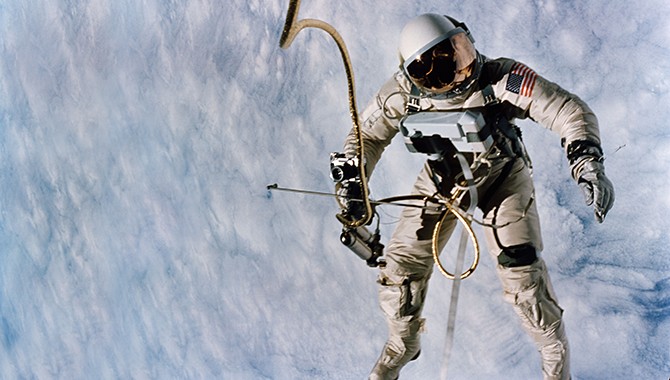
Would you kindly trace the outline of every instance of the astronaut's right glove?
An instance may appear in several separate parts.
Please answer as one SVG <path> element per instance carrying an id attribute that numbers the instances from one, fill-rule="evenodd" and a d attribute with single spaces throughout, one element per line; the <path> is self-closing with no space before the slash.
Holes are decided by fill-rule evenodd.
<path id="1" fill-rule="evenodd" d="M 353 221 L 362 219 L 366 213 L 366 206 L 364 201 L 363 190 L 360 173 L 359 165 L 359 161 L 356 157 L 348 156 L 344 153 L 333 152 L 330 156 L 330 161 L 331 179 L 336 183 L 335 190 L 338 202 L 342 210 L 342 212 L 338 218 L 342 217 L 346 220 Z"/>
<path id="2" fill-rule="evenodd" d="M 615 198 L 614 189 L 612 184 L 605 174 L 602 151 L 598 144 L 587 141 L 576 141 L 568 145 L 568 158 L 571 165 L 573 178 L 576 180 L 582 191 L 587 205 L 593 205 L 595 217 L 598 222 L 602 223 L 607 213 L 613 205 Z"/>
<path id="3" fill-rule="evenodd" d="M 352 181 L 341 182 L 336 184 L 336 193 L 338 197 L 338 202 L 342 209 L 342 215 L 345 219 L 354 220 L 362 219 L 365 215 L 365 205 L 362 199 L 362 188 L 359 181 L 352 180 Z"/>

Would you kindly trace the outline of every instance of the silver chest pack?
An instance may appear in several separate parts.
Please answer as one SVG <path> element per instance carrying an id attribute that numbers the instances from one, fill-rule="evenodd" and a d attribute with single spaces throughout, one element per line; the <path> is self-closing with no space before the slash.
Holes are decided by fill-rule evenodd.
<path id="1" fill-rule="evenodd" d="M 424 112 L 412 113 L 406 116 L 400 123 L 400 130 L 404 137 L 406 146 L 412 152 L 429 154 L 427 155 L 443 154 L 449 151 L 452 146 L 455 151 L 463 153 L 485 153 L 494 145 L 494 140 L 490 129 L 487 125 L 483 115 L 478 111 L 467 110 L 458 112 L 449 111 Z"/>
<path id="2" fill-rule="evenodd" d="M 522 142 L 520 130 L 505 117 L 504 107 L 495 96 L 492 86 L 488 85 L 482 89 L 483 105 L 477 108 L 448 111 L 439 111 L 421 110 L 420 102 L 421 94 L 416 86 L 412 86 L 404 116 L 398 126 L 405 139 L 406 146 L 410 152 L 427 154 L 432 173 L 433 180 L 442 194 L 448 194 L 451 190 L 463 177 L 463 170 L 457 156 L 465 157 L 472 166 L 479 157 L 486 157 L 491 153 L 511 158 L 520 157 L 530 166 L 530 162 Z"/>

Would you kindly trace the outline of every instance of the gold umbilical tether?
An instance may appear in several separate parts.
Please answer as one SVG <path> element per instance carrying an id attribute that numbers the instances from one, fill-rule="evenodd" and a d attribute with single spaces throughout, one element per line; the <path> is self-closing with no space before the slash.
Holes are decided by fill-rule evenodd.
<path id="1" fill-rule="evenodd" d="M 300 0 L 291 0 L 289 6 L 286 20 L 280 41 L 280 47 L 285 49 L 289 47 L 299 32 L 303 29 L 309 27 L 317 28 L 325 31 L 334 39 L 340 51 L 344 63 L 348 86 L 348 92 L 350 115 L 356 137 L 357 148 L 356 149 L 356 156 L 360 165 L 360 176 L 362 192 L 361 199 L 365 209 L 365 214 L 361 219 L 355 220 L 349 220 L 338 214 L 338 218 L 347 228 L 355 228 L 368 224 L 373 215 L 372 205 L 369 199 L 369 188 L 367 182 L 367 174 L 364 164 L 364 147 L 356 103 L 353 71 L 350 58 L 344 42 L 342 38 L 333 26 L 323 21 L 315 19 L 309 19 L 297 20 L 300 4 Z"/>

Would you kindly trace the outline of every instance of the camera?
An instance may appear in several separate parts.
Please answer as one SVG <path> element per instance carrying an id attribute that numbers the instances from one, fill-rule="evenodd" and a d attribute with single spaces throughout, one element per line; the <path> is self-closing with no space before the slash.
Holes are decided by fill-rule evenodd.
<path id="1" fill-rule="evenodd" d="M 344 183 L 353 180 L 357 180 L 359 176 L 359 161 L 357 157 L 348 157 L 343 153 L 333 152 L 330 156 L 330 175 L 332 180 L 337 183 Z"/>

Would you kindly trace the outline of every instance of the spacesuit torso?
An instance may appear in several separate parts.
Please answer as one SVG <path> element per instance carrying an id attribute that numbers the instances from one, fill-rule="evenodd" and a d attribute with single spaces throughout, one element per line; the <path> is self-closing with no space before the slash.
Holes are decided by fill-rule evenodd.
<path id="1" fill-rule="evenodd" d="M 559 134 L 562 146 L 566 147 L 573 141 L 589 141 L 600 146 L 600 141 L 597 118 L 588 106 L 579 98 L 540 76 L 523 64 L 507 58 L 490 60 L 483 57 L 483 62 L 477 82 L 462 94 L 450 97 L 425 94 L 414 96 L 411 82 L 406 78 L 402 71 L 397 72 L 379 91 L 372 102 L 361 115 L 363 140 L 365 145 L 367 174 L 372 173 L 384 149 L 401 129 L 401 121 L 411 113 L 450 111 L 458 112 L 467 110 L 482 111 L 489 125 L 497 118 L 509 120 L 530 118 L 542 126 Z M 356 147 L 356 138 L 351 133 L 345 142 L 345 152 L 353 155 Z M 415 111 L 408 104 L 413 97 L 417 102 Z"/>

